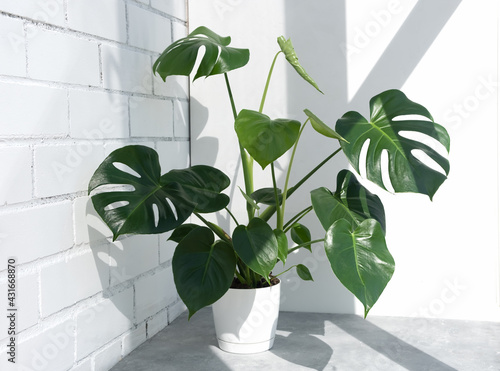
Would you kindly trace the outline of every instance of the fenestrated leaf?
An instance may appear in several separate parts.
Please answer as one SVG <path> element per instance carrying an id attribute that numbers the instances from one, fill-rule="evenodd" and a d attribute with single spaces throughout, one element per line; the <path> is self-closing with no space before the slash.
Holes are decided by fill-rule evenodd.
<path id="1" fill-rule="evenodd" d="M 400 90 L 388 90 L 370 99 L 370 122 L 360 114 L 352 111 L 345 114 L 336 124 L 336 131 L 350 143 L 341 142 L 342 148 L 353 167 L 360 173 L 360 157 L 364 142 L 370 140 L 366 156 L 366 174 L 367 178 L 385 189 L 383 181 L 382 172 L 387 170 L 382 168 L 381 164 L 382 152 L 387 151 L 389 160 L 388 171 L 390 180 L 395 192 L 414 192 L 428 195 L 431 199 L 437 190 L 444 181 L 449 171 L 449 164 L 448 160 L 427 144 L 401 135 L 405 132 L 411 132 L 423 134 L 439 142 L 449 152 L 450 139 L 446 129 L 437 123 L 432 122 L 432 117 L 426 108 L 411 101 Z M 430 167 L 415 157 L 413 152 L 417 150 L 425 154 L 440 167 L 446 175 Z M 418 115 L 429 120 L 418 120 L 401 117 L 401 116 Z"/>
<path id="2" fill-rule="evenodd" d="M 394 273 L 395 265 L 393 258 L 387 248 L 383 231 L 379 223 L 373 219 L 367 219 L 355 228 L 347 220 L 339 219 L 328 229 L 325 239 L 325 250 L 333 271 L 342 284 L 358 298 L 364 306 L 366 316 L 380 296 Z"/>
<path id="3" fill-rule="evenodd" d="M 337 188 L 335 194 L 323 187 L 316 189 L 311 192 L 311 197 L 313 208 L 324 229 L 328 230 L 333 223 L 340 219 L 344 219 L 350 222 L 354 226 L 358 225 L 365 220 L 369 218 L 376 219 L 381 225 L 385 232 L 385 214 L 383 205 L 378 196 L 372 193 L 359 183 L 353 173 L 347 170 L 341 170 L 337 177 Z"/>
<path id="4" fill-rule="evenodd" d="M 323 93 L 319 88 L 315 81 L 309 76 L 305 70 L 300 64 L 292 43 L 290 39 L 286 40 L 284 36 L 280 36 L 277 40 L 281 50 L 284 53 L 287 60 L 301 77 L 318 90 L 319 92 Z"/>
<path id="5" fill-rule="evenodd" d="M 327 125 L 308 109 L 305 109 L 304 112 L 308 117 L 310 120 L 312 127 L 319 133 L 327 137 L 340 140 L 345 141 L 345 140 L 342 136 L 337 133 Z"/>
<path id="6" fill-rule="evenodd" d="M 232 248 L 228 243 L 220 240 L 214 243 L 214 236 L 211 230 L 205 227 L 198 227 L 190 232 L 178 245 L 173 255 L 172 266 L 175 284 L 179 295 L 189 310 L 189 318 L 198 310 L 219 300 L 229 288 L 232 282 L 236 266 L 236 257 Z"/>
<path id="7" fill-rule="evenodd" d="M 257 203 L 260 203 L 268 205 L 276 205 L 276 199 L 274 191 L 274 188 L 270 187 L 272 188 L 263 188 L 256 191 L 251 194 L 251 198 Z M 280 189 L 277 189 L 278 197 L 280 204 L 282 200 L 282 193 Z"/>
<path id="8" fill-rule="evenodd" d="M 198 228 L 200 226 L 196 224 L 186 223 L 185 223 L 174 230 L 168 240 L 173 241 L 178 243 L 194 229 Z"/>
<path id="9" fill-rule="evenodd" d="M 188 218 L 195 209 L 196 205 L 179 182 L 169 182 L 160 176 L 161 171 L 157 153 L 149 147 L 132 145 L 115 150 L 100 165 L 91 178 L 88 189 L 89 194 L 93 193 L 91 198 L 96 211 L 112 231 L 114 241 L 120 234 L 154 234 L 166 232 L 179 226 Z M 126 166 L 133 171 L 124 171 L 117 168 L 118 164 Z M 119 187 L 128 186 L 125 190 Z"/>
<path id="10" fill-rule="evenodd" d="M 231 37 L 222 37 L 205 27 L 198 27 L 186 37 L 176 41 L 166 48 L 153 65 L 153 71 L 159 74 L 163 80 L 172 75 L 181 75 L 188 76 L 192 71 L 194 67 L 200 46 L 205 48 L 205 53 L 201 61 L 194 79 L 204 76 L 208 77 L 213 75 L 222 74 L 246 65 L 249 59 L 249 50 L 228 47 L 231 41 Z"/>
<path id="11" fill-rule="evenodd" d="M 286 235 L 283 231 L 278 229 L 274 229 L 273 231 L 276 237 L 278 245 L 278 257 L 283 263 L 283 265 L 285 265 L 288 254 L 288 241 Z"/>
<path id="12" fill-rule="evenodd" d="M 278 254 L 278 242 L 272 228 L 266 222 L 259 218 L 253 218 L 247 226 L 241 225 L 236 228 L 233 233 L 233 241 L 234 249 L 240 258 L 249 268 L 263 277 L 269 282 L 269 274 L 277 262 Z"/>
<path id="13" fill-rule="evenodd" d="M 311 242 L 311 234 L 308 228 L 305 226 L 299 223 L 294 223 L 291 228 L 291 237 L 293 241 L 294 242 L 299 245 Z M 311 246 L 309 245 L 303 246 L 310 251 L 311 251 Z"/>
<path id="14" fill-rule="evenodd" d="M 201 165 L 197 165 L 186 169 L 172 170 L 161 177 L 162 182 L 176 182 L 181 184 L 183 188 L 189 195 L 191 201 L 196 203 L 196 207 L 195 211 L 201 213 L 209 213 L 221 210 L 228 205 L 231 199 L 227 195 L 220 193 L 229 186 L 230 180 L 226 175 L 219 170 L 209 166 Z"/>
<path id="15" fill-rule="evenodd" d="M 337 186 L 335 194 L 336 198 L 341 200 L 344 205 L 347 205 L 348 209 L 355 214 L 359 222 L 371 218 L 377 220 L 380 224 L 384 233 L 386 229 L 385 212 L 383 204 L 378 196 L 372 193 L 359 182 L 354 174 L 350 170 L 342 169 L 337 176 Z"/>
<path id="16" fill-rule="evenodd" d="M 235 129 L 240 143 L 256 161 L 260 164 L 263 169 L 269 164 L 281 157 L 287 151 L 293 146 L 298 137 L 300 129 L 300 122 L 295 120 L 283 119 L 279 119 L 271 120 L 268 116 L 258 112 L 244 109 L 238 115 L 235 121 Z"/>
<path id="17" fill-rule="evenodd" d="M 314 280 L 309 270 L 306 266 L 302 264 L 298 264 L 296 267 L 296 270 L 298 275 L 302 280 L 309 281 L 314 281 Z"/>

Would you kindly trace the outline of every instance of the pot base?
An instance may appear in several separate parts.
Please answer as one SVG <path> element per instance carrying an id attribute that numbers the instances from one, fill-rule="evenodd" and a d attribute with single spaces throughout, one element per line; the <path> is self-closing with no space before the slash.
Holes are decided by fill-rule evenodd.
<path id="1" fill-rule="evenodd" d="M 255 343 L 234 343 L 228 342 L 218 339 L 218 344 L 220 349 L 227 352 L 231 353 L 246 354 L 250 354 L 263 352 L 271 349 L 274 343 L 274 336 L 273 338 L 263 342 Z"/>

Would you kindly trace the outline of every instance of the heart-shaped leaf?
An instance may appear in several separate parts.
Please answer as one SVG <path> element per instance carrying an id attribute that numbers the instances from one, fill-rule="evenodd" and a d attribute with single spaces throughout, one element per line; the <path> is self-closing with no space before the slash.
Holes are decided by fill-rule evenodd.
<path id="1" fill-rule="evenodd" d="M 278 257 L 283 263 L 283 265 L 285 265 L 288 254 L 288 241 L 286 235 L 282 230 L 277 229 L 273 230 L 273 231 L 276 237 L 278 245 Z"/>
<path id="2" fill-rule="evenodd" d="M 231 285 L 236 267 L 236 257 L 232 248 L 228 243 L 220 240 L 214 243 L 214 236 L 212 231 L 205 227 L 198 227 L 190 232 L 178 245 L 173 255 L 172 266 L 175 284 L 179 295 L 189 310 L 189 318 L 198 310 L 208 305 L 212 304 L 223 296 Z"/>
<path id="3" fill-rule="evenodd" d="M 314 280 L 309 270 L 306 266 L 302 264 L 299 264 L 296 266 L 296 270 L 298 275 L 302 280 L 307 281 L 314 281 Z"/>
<path id="4" fill-rule="evenodd" d="M 308 228 L 300 223 L 296 223 L 292 225 L 291 230 L 291 237 L 293 241 L 294 242 L 299 245 L 311 242 L 311 234 Z M 312 251 L 310 245 L 303 246 L 310 251 Z"/>
<path id="5" fill-rule="evenodd" d="M 259 218 L 253 218 L 247 226 L 241 225 L 236 228 L 233 233 L 233 241 L 234 249 L 243 262 L 252 270 L 262 276 L 269 282 L 269 274 L 276 264 L 278 256 L 278 242 L 272 228 L 266 222 Z"/>
<path id="6" fill-rule="evenodd" d="M 230 179 L 218 169 L 209 166 L 201 165 L 197 165 L 186 169 L 172 170 L 162 176 L 161 180 L 166 183 L 175 182 L 182 184 L 183 188 L 189 195 L 191 201 L 196 203 L 196 207 L 195 211 L 201 213 L 209 213 L 221 210 L 229 204 L 230 198 L 226 195 L 220 193 L 230 185 Z"/>
<path id="7" fill-rule="evenodd" d="M 439 142 L 449 152 L 450 139 L 446 129 L 440 125 L 433 122 L 432 117 L 426 108 L 411 101 L 400 90 L 388 90 L 370 99 L 370 122 L 358 113 L 352 111 L 345 114 L 336 124 L 336 131 L 350 143 L 341 142 L 342 148 L 352 166 L 360 173 L 360 156 L 364 142 L 370 140 L 366 156 L 366 173 L 367 178 L 385 189 L 383 181 L 381 161 L 383 151 L 387 151 L 389 160 L 388 169 L 389 177 L 395 192 L 414 192 L 428 195 L 431 199 L 437 190 L 444 181 L 449 171 L 449 161 L 428 145 L 422 142 L 405 137 L 402 133 L 409 132 L 423 134 Z M 424 154 L 442 168 L 444 174 L 430 167 L 415 157 L 414 150 Z M 409 115 L 419 115 L 431 121 L 408 119 L 400 118 Z"/>
<path id="8" fill-rule="evenodd" d="M 313 128 L 319 133 L 327 137 L 340 140 L 345 141 L 345 140 L 342 136 L 337 133 L 327 125 L 308 109 L 305 109 L 304 112 L 308 117 L 310 121 Z"/>
<path id="9" fill-rule="evenodd" d="M 194 79 L 204 76 L 208 77 L 213 75 L 222 74 L 241 67 L 247 64 L 249 59 L 249 50 L 228 47 L 231 41 L 231 37 L 222 37 L 205 27 L 198 27 L 186 37 L 176 41 L 166 48 L 153 65 L 153 71 L 159 74 L 164 81 L 168 76 L 175 75 L 179 75 L 188 76 L 192 71 L 198 56 L 198 52 L 201 47 L 205 47 L 205 53 L 201 61 Z"/>
<path id="10" fill-rule="evenodd" d="M 279 158 L 293 146 L 298 137 L 301 124 L 297 120 L 280 119 L 272 120 L 267 116 L 256 111 L 248 110 L 242 110 L 238 115 L 235 122 L 235 129 L 240 143 L 256 161 L 260 164 L 263 169 L 268 165 Z"/>
<path id="11" fill-rule="evenodd" d="M 292 43 L 290 39 L 285 39 L 285 36 L 280 36 L 277 40 L 281 50 L 284 54 L 287 60 L 301 77 L 314 87 L 320 92 L 323 93 L 319 88 L 315 81 L 309 76 L 305 70 L 300 64 Z"/>
<path id="12" fill-rule="evenodd" d="M 354 226 L 358 225 L 365 220 L 371 218 L 377 220 L 385 232 L 385 214 L 383 205 L 378 196 L 372 193 L 359 183 L 353 173 L 347 170 L 341 170 L 337 177 L 337 188 L 335 194 L 323 187 L 316 189 L 311 192 L 311 197 L 313 208 L 324 229 L 328 230 L 333 223 L 340 219 L 345 219 Z"/>
<path id="13" fill-rule="evenodd" d="M 187 236 L 191 231 L 199 227 L 197 224 L 185 223 L 174 230 L 168 240 L 171 241 L 177 242 L 177 243 L 181 242 L 183 238 Z"/>
<path id="14" fill-rule="evenodd" d="M 88 190 L 89 194 L 94 193 L 91 198 L 96 211 L 112 231 L 114 241 L 120 234 L 153 234 L 166 232 L 179 226 L 189 217 L 196 206 L 179 182 L 165 182 L 160 175 L 161 171 L 157 153 L 149 147 L 132 145 L 121 148 L 111 153 L 100 165 L 90 180 Z M 127 172 L 118 168 L 118 164 L 128 167 Z"/>
<path id="15" fill-rule="evenodd" d="M 257 203 L 260 203 L 268 205 L 275 205 L 276 203 L 276 199 L 275 195 L 274 188 L 270 187 L 272 188 L 263 188 L 256 191 L 251 194 L 251 198 Z M 278 197 L 280 203 L 281 203 L 282 197 L 282 193 L 280 189 L 277 189 Z"/>
<path id="16" fill-rule="evenodd" d="M 394 273 L 395 265 L 393 258 L 387 248 L 383 231 L 379 223 L 373 219 L 367 219 L 354 229 L 350 222 L 344 219 L 339 219 L 327 231 L 325 239 L 325 250 L 333 271 L 342 284 L 361 301 L 365 309 L 365 317 L 382 293 Z"/>

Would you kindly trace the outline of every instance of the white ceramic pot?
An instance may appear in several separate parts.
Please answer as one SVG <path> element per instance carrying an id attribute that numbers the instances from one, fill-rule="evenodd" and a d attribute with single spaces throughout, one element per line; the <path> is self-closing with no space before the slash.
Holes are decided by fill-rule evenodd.
<path id="1" fill-rule="evenodd" d="M 233 353 L 245 354 L 262 352 L 268 350 L 273 346 L 279 313 L 280 291 L 281 282 L 270 287 L 253 289 L 229 289 L 227 293 L 212 306 L 216 333 L 219 346 L 222 350 Z"/>

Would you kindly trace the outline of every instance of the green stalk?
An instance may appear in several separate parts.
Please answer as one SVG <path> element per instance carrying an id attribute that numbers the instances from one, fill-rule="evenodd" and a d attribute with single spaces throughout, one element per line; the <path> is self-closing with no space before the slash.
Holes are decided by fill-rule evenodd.
<path id="1" fill-rule="evenodd" d="M 282 218 L 285 214 L 286 198 L 287 198 L 289 178 L 290 178 L 291 170 L 295 155 L 298 144 L 299 141 L 302 133 L 306 125 L 309 120 L 309 117 L 304 123 L 300 129 L 297 139 L 294 145 L 291 157 L 289 163 L 283 192 L 281 208 L 279 206 L 277 209 L 278 214 L 282 214 Z M 283 220 L 281 220 L 281 229 L 283 226 Z M 279 205 L 278 201 L 275 205 Z"/>
<path id="2" fill-rule="evenodd" d="M 289 197 L 315 173 L 340 151 L 341 151 L 341 147 L 331 154 L 307 174 L 294 186 L 289 189 L 287 193 L 287 198 Z M 276 211 L 276 205 L 271 205 L 266 208 L 259 216 L 262 220 L 268 221 Z"/>
<path id="3" fill-rule="evenodd" d="M 253 158 L 247 154 L 247 153 L 239 142 L 239 146 L 245 185 L 245 191 L 247 195 L 251 195 L 253 192 Z M 237 116 L 237 112 L 234 100 L 227 73 L 224 73 L 225 80 L 228 93 L 234 118 L 235 120 Z M 252 206 L 247 204 L 247 213 L 250 221 L 254 216 L 254 210 Z"/>
<path id="4" fill-rule="evenodd" d="M 275 200 L 276 205 L 279 205 L 279 197 L 277 189 L 277 185 L 275 173 L 274 162 L 272 162 L 271 165 L 271 169 L 273 185 Z M 277 229 L 279 230 L 283 230 L 283 215 L 280 208 L 278 206 L 277 211 Z"/>
<path id="5" fill-rule="evenodd" d="M 228 207 L 225 207 L 225 209 L 236 224 L 238 227 L 240 224 L 236 218 L 233 214 L 229 209 Z"/>
<path id="6" fill-rule="evenodd" d="M 198 213 L 194 212 L 195 215 L 209 228 L 220 238 L 224 241 L 228 243 L 232 246 L 232 240 L 231 238 L 222 228 L 215 224 L 210 222 L 203 217 Z"/>
<path id="7" fill-rule="evenodd" d="M 280 53 L 282 53 L 280 50 L 275 56 L 271 65 L 266 82 L 263 94 L 261 101 L 260 107 L 259 108 L 259 112 L 262 113 L 266 98 L 270 82 L 272 74 L 277 58 Z"/>
<path id="8" fill-rule="evenodd" d="M 315 240 L 301 244 L 298 245 L 288 250 L 288 254 L 289 254 L 298 249 L 316 243 L 324 241 L 324 239 L 318 239 L 316 240 Z"/>
<path id="9" fill-rule="evenodd" d="M 314 208 L 311 206 L 309 206 L 297 214 L 287 222 L 284 226 L 284 231 L 285 233 L 297 222 L 310 212 Z"/>

